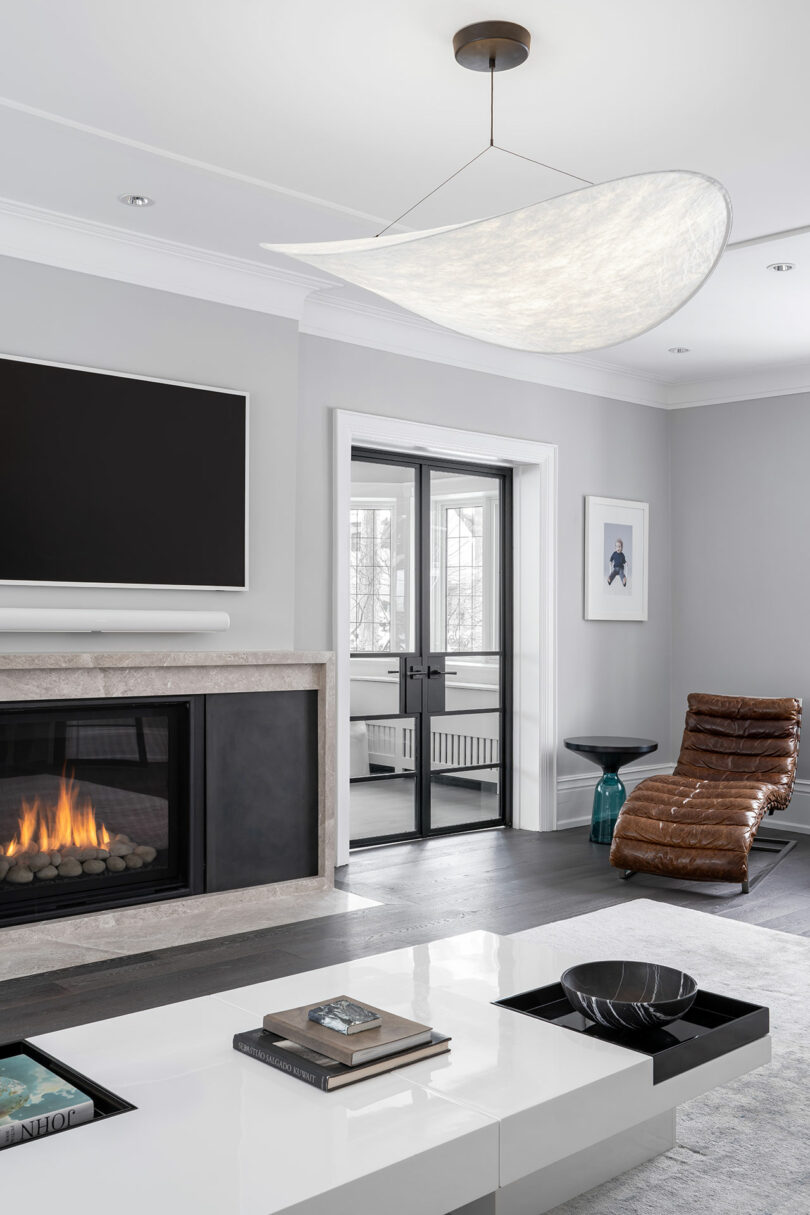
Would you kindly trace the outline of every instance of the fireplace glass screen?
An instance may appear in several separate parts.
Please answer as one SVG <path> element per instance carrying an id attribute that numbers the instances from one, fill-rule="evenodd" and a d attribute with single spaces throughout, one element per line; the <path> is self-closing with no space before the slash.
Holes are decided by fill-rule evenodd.
<path id="1" fill-rule="evenodd" d="M 0 710 L 0 920 L 23 919 L 133 901 L 188 883 L 188 782 L 189 726 L 187 701 L 123 701 L 98 707 L 77 702 Z"/>

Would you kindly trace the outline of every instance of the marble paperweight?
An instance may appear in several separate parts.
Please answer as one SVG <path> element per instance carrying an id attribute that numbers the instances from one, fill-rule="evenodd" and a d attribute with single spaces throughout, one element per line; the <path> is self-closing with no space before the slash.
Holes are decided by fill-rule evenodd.
<path id="1" fill-rule="evenodd" d="M 347 998 L 342 997 L 328 1003 L 311 1008 L 308 1013 L 308 1019 L 325 1027 L 347 1035 L 355 1034 L 361 1031 L 380 1027 L 382 1022 L 378 1013 Z"/>

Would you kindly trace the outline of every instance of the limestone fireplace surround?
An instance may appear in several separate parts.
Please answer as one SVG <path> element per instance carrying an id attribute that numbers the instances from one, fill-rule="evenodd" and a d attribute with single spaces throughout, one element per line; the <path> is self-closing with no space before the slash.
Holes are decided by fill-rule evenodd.
<path id="1" fill-rule="evenodd" d="M 0 654 L 0 702 L 280 691 L 316 690 L 318 709 L 318 875 L 244 889 L 169 900 L 0 929 L 0 978 L 211 938 L 368 905 L 367 901 L 334 890 L 335 842 L 335 776 L 334 661 L 331 652 L 254 651 L 232 652 L 197 651 L 191 652 L 46 653 Z"/>

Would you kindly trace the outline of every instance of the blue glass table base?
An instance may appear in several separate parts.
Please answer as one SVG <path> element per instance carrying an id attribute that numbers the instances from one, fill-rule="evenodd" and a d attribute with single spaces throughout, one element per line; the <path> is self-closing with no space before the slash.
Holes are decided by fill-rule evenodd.
<path id="1" fill-rule="evenodd" d="M 609 845 L 612 840 L 615 824 L 626 797 L 626 788 L 616 773 L 621 767 L 656 750 L 658 745 L 655 740 L 633 737 L 600 735 L 565 738 L 564 743 L 566 748 L 602 768 L 602 776 L 595 788 L 590 836 L 592 842 Z"/>
<path id="2" fill-rule="evenodd" d="M 595 787 L 593 805 L 590 836 L 590 841 L 596 843 L 610 845 L 618 816 L 626 797 L 626 788 L 617 773 L 605 772 Z"/>

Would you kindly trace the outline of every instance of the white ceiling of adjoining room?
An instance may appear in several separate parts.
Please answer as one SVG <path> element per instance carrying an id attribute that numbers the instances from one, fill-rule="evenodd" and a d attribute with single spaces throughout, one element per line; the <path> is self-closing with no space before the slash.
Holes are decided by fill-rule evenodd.
<path id="1" fill-rule="evenodd" d="M 495 79 L 495 141 L 594 182 L 661 168 L 688 168 L 715 176 L 728 187 L 734 208 L 733 241 L 810 224 L 810 173 L 806 129 L 810 93 L 804 58 L 810 37 L 810 5 L 804 0 L 682 0 L 676 7 L 639 0 L 550 0 L 546 3 L 413 0 L 295 0 L 144 0 L 128 5 L 96 0 L 6 0 L 0 46 L 0 196 L 15 203 L 255 262 L 293 267 L 260 251 L 258 244 L 372 235 L 488 143 L 489 79 L 463 70 L 453 61 L 451 41 L 456 28 L 489 17 L 521 22 L 533 32 L 532 52 L 526 65 Z M 675 316 L 642 338 L 586 356 L 583 362 L 674 385 L 810 363 L 810 235 L 727 252 L 705 288 Z M 492 150 L 407 218 L 412 227 L 430 227 L 509 210 L 579 186 L 561 175 Z M 136 212 L 116 200 L 126 190 L 153 195 L 157 205 Z M 798 264 L 789 275 L 767 272 L 767 264 L 782 259 Z M 689 355 L 672 356 L 669 346 L 689 346 Z"/>

